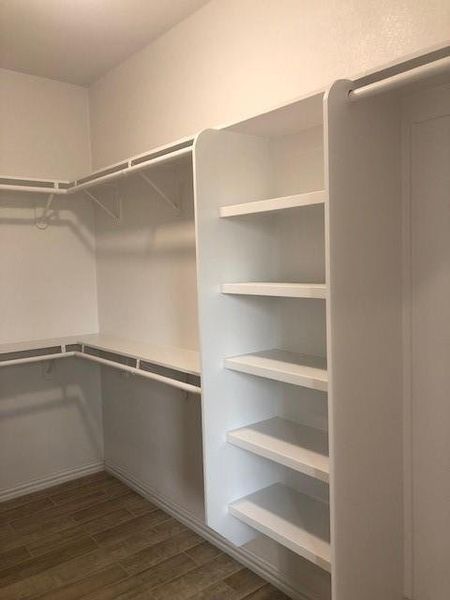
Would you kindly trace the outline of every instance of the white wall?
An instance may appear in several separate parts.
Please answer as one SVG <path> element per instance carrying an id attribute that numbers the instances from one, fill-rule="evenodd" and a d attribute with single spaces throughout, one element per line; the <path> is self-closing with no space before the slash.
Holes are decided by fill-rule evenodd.
<path id="1" fill-rule="evenodd" d="M 0 343 L 95 332 L 98 328 L 95 259 L 94 215 L 91 203 L 81 198 L 55 198 L 52 219 L 46 230 L 35 227 L 35 217 L 47 199 L 45 195 L 25 194 L 4 191 L 0 195 Z M 40 364 L 0 369 L 0 495 L 20 492 L 53 478 L 62 477 L 89 467 L 103 458 L 100 401 L 100 376 L 98 370 L 76 361 L 59 361 L 48 379 L 43 376 Z M 89 128 L 87 91 L 83 88 L 0 69 L 0 174 L 7 176 L 68 179 L 90 170 Z"/>
<path id="2" fill-rule="evenodd" d="M 0 501 L 41 487 L 51 485 L 66 477 L 80 475 L 101 466 L 103 458 L 103 442 L 100 377 L 98 368 L 75 359 L 65 359 L 51 363 L 51 372 L 45 374 L 48 363 L 37 363 L 0 369 Z"/>
<path id="3" fill-rule="evenodd" d="M 3 69 L 0 70 L 0 174 L 8 176 L 65 179 L 74 179 L 90 170 L 89 117 L 88 96 L 85 88 Z"/>
<path id="4" fill-rule="evenodd" d="M 383 64 L 448 40 L 450 28 L 450 3 L 446 0 L 356 0 L 214 0 L 144 49 L 108 73 L 90 88 L 93 163 L 99 167 L 212 126 L 238 120 L 322 87 L 341 77 L 350 77 Z"/>

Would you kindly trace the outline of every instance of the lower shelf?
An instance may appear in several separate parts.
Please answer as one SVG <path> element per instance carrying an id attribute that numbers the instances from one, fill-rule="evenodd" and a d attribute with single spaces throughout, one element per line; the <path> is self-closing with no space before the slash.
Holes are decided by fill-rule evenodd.
<path id="1" fill-rule="evenodd" d="M 230 504 L 229 509 L 230 514 L 299 555 L 326 570 L 331 572 L 330 533 L 329 505 L 304 494 L 298 492 L 282 484 L 277 483 Z"/>
<path id="2" fill-rule="evenodd" d="M 178 348 L 164 347 L 94 334 L 90 335 L 73 336 L 0 345 L 0 367 L 4 367 L 63 358 L 75 357 L 91 361 L 149 379 L 155 380 L 191 393 L 200 394 L 199 357 L 198 352 Z"/>
<path id="3" fill-rule="evenodd" d="M 237 371 L 278 381 L 327 392 L 328 380 L 326 368 L 326 359 L 320 357 L 304 355 L 277 349 L 226 358 L 225 363 L 226 368 Z"/>
<path id="4" fill-rule="evenodd" d="M 268 459 L 325 482 L 329 481 L 328 432 L 297 424 L 285 419 L 275 417 L 270 419 L 228 432 L 227 439 L 229 443 Z"/>

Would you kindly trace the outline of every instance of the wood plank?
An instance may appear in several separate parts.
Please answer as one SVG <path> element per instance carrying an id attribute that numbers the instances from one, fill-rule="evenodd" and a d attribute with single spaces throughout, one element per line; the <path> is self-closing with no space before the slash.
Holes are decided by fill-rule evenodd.
<path id="1" fill-rule="evenodd" d="M 193 559 L 198 566 L 202 565 L 212 560 L 216 557 L 221 554 L 221 551 L 215 546 L 205 541 L 184 552 Z"/>
<path id="2" fill-rule="evenodd" d="M 26 547 L 18 547 L 5 552 L 0 553 L 0 572 L 7 568 L 12 567 L 21 563 L 31 558 L 31 554 Z"/>
<path id="3" fill-rule="evenodd" d="M 151 589 L 159 585 L 162 585 L 171 581 L 178 577 L 183 575 L 194 569 L 198 566 L 191 558 L 184 553 L 179 553 L 138 574 L 144 585 L 144 589 Z"/>
<path id="4" fill-rule="evenodd" d="M 203 540 L 192 531 L 188 530 L 178 535 L 170 537 L 157 543 L 151 545 L 147 548 L 140 551 L 134 554 L 128 558 L 120 561 L 121 566 L 131 575 L 139 573 L 146 570 L 154 565 L 191 548 L 199 544 Z"/>
<path id="5" fill-rule="evenodd" d="M 248 569 L 244 568 L 223 580 L 225 584 L 237 592 L 238 592 L 240 597 L 245 597 L 249 594 L 264 586 L 266 583 L 263 579 Z"/>
<path id="6" fill-rule="evenodd" d="M 97 544 L 90 538 L 86 536 L 84 538 L 62 545 L 57 549 L 51 552 L 30 559 L 22 563 L 0 571 L 0 588 L 4 587 L 21 580 L 40 573 L 60 564 L 71 558 L 85 554 L 97 548 Z"/>
<path id="7" fill-rule="evenodd" d="M 222 553 L 219 557 L 172 581 L 156 588 L 151 592 L 156 600 L 185 600 L 190 597 L 208 587 L 213 583 L 220 580 L 241 569 L 239 563 Z"/>
<path id="8" fill-rule="evenodd" d="M 123 580 L 127 577 L 125 572 L 117 565 L 112 566 L 97 572 L 90 576 L 47 593 L 39 597 L 39 600 L 76 600 L 81 597 L 85 598 L 92 593 Z"/>

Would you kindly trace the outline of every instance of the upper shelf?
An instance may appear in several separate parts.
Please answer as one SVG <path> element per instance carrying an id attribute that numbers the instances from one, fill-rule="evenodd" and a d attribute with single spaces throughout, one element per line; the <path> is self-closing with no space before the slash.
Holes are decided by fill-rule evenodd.
<path id="1" fill-rule="evenodd" d="M 232 357 L 225 359 L 225 367 L 229 369 L 282 382 L 322 391 L 328 391 L 328 379 L 325 358 L 295 353 L 278 349 L 273 349 L 266 351 Z"/>
<path id="2" fill-rule="evenodd" d="M 324 190 L 320 190 L 293 195 L 275 198 L 225 206 L 220 207 L 220 217 L 225 218 L 253 214 L 264 213 L 320 204 L 324 204 L 326 200 L 327 195 Z"/>
<path id="3" fill-rule="evenodd" d="M 50 194 L 72 194 L 102 184 L 110 182 L 125 176 L 154 166 L 184 159 L 192 154 L 193 139 L 189 138 L 168 146 L 161 147 L 130 158 L 75 180 L 71 182 L 47 179 L 43 179 L 8 177 L 0 177 L 0 190 L 6 190 Z"/>

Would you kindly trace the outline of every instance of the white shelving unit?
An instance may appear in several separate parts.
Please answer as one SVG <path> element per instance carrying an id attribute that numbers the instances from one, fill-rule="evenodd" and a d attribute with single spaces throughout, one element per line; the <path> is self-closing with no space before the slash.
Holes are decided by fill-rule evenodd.
<path id="1" fill-rule="evenodd" d="M 301 425 L 279 417 L 275 417 L 270 419 L 228 432 L 227 439 L 229 443 L 259 455 L 290 468 L 325 482 L 329 483 L 329 465 L 328 432 Z"/>
<path id="2" fill-rule="evenodd" d="M 331 570 L 329 507 L 326 503 L 296 491 L 282 484 L 276 484 L 231 503 L 229 509 L 231 514 L 243 522 L 268 536 L 297 554 L 309 560 L 327 571 Z"/>
<path id="3" fill-rule="evenodd" d="M 265 561 L 268 541 L 273 556 L 279 556 L 280 564 L 290 565 L 288 575 L 294 578 L 305 567 L 317 600 L 330 600 L 330 545 L 328 487 L 330 476 L 328 432 L 317 428 L 318 422 L 327 424 L 326 397 L 328 385 L 325 313 L 328 294 L 325 272 L 325 210 L 328 199 L 324 177 L 323 98 L 322 93 L 223 131 L 205 131 L 196 140 L 195 151 L 199 306 L 201 339 L 206 510 L 209 526 L 236 544 L 251 547 L 251 553 Z M 307 567 L 301 562 L 294 565 L 290 551 L 312 564 Z"/>
<path id="4" fill-rule="evenodd" d="M 318 357 L 294 353 L 278 349 L 274 349 L 255 353 L 225 358 L 225 366 L 229 369 L 294 385 L 301 386 L 327 392 L 328 382 L 326 367 L 326 359 Z"/>
<path id="5" fill-rule="evenodd" d="M 222 285 L 222 293 L 229 294 L 245 295 L 268 296 L 292 298 L 305 298 L 326 299 L 326 286 L 323 284 L 291 283 L 257 282 L 243 282 L 241 283 L 227 283 Z"/>
<path id="6" fill-rule="evenodd" d="M 295 208 L 316 205 L 324 205 L 326 198 L 326 192 L 323 190 L 316 191 L 275 198 L 271 198 L 266 200 L 261 200 L 220 207 L 220 217 L 225 218 L 262 213 L 266 213 Z"/>

